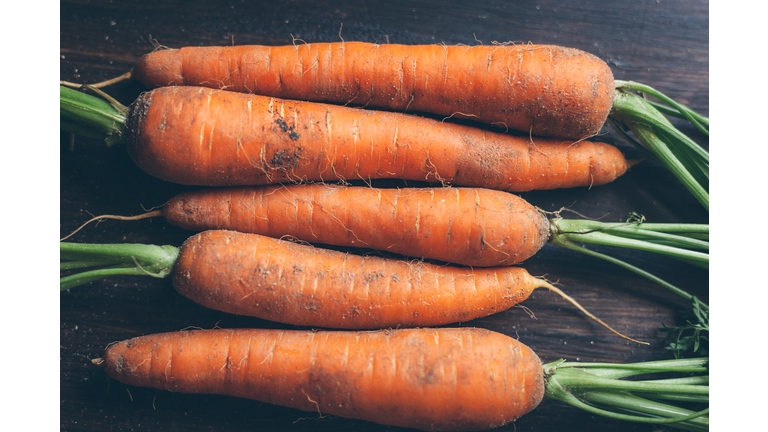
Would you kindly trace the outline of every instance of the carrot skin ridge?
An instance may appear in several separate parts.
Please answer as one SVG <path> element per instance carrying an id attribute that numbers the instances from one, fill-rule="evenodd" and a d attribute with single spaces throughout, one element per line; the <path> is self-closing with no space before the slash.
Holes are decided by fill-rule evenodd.
<path id="1" fill-rule="evenodd" d="M 188 192 L 175 196 L 161 209 L 165 220 L 174 225 L 193 231 L 221 229 L 252 233 L 278 238 L 288 236 L 311 243 L 367 248 L 468 266 L 485 267 L 517 264 L 532 256 L 548 241 L 550 228 L 548 219 L 534 207 L 516 195 L 494 190 L 470 188 L 425 188 L 383 189 L 316 184 L 281 186 L 215 188 Z"/>
<path id="2" fill-rule="evenodd" d="M 290 99 L 381 107 L 397 111 L 420 111 L 466 118 L 538 135 L 572 139 L 582 139 L 597 134 L 608 116 L 613 97 L 614 83 L 612 72 L 605 62 L 588 53 L 570 48 L 548 45 L 469 46 L 375 44 L 356 42 L 342 42 L 281 46 L 188 47 L 175 50 L 162 50 L 147 54 L 135 65 L 133 73 L 140 83 L 150 88 L 185 85 L 202 86 Z"/>
<path id="3" fill-rule="evenodd" d="M 329 328 L 362 329 L 432 326 L 461 322 L 503 311 L 525 300 L 536 287 L 536 279 L 519 267 L 467 268 L 435 265 L 419 261 L 408 261 L 347 254 L 252 234 L 229 231 L 206 231 L 190 238 L 183 245 L 173 271 L 173 286 L 179 293 L 205 307 L 229 313 L 252 316 L 288 324 Z"/>
<path id="4" fill-rule="evenodd" d="M 233 330 L 200 330 L 144 336 L 111 345 L 106 351 L 103 364 L 108 375 L 125 384 L 151 387 L 187 393 L 212 393 L 248 398 L 307 411 L 368 420 L 383 424 L 429 430 L 484 430 L 507 424 L 535 408 L 544 396 L 544 382 L 541 361 L 528 347 L 508 336 L 482 329 L 471 328 L 408 329 L 367 332 L 344 332 L 247 329 Z"/>
<path id="5" fill-rule="evenodd" d="M 289 182 L 365 180 L 383 178 L 395 178 L 519 192 L 534 190 L 601 185 L 614 180 L 629 168 L 619 149 L 605 143 L 512 136 L 401 113 L 373 111 L 308 102 L 285 100 L 198 87 L 164 87 L 142 94 L 134 104 L 126 128 L 128 136 L 128 153 L 143 171 L 165 180 L 188 185 L 211 186 L 259 185 Z"/>

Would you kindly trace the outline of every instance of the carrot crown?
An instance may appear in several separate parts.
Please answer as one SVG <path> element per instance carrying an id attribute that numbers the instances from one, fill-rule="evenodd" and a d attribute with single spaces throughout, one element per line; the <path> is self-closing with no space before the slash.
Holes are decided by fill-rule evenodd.
<path id="1" fill-rule="evenodd" d="M 159 278 L 163 278 L 171 273 L 179 254 L 179 248 L 167 245 L 163 246 L 136 244 L 83 244 L 60 242 L 60 258 L 67 261 L 60 262 L 60 271 L 67 271 L 79 269 L 90 269 L 85 271 L 60 278 L 60 290 L 64 290 L 114 275 L 145 275 Z"/>

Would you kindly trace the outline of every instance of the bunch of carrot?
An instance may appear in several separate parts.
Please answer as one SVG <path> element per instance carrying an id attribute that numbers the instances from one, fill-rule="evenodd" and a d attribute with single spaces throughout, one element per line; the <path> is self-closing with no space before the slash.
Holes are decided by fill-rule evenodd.
<path id="1" fill-rule="evenodd" d="M 218 229 L 193 236 L 182 246 L 61 244 L 63 271 L 97 268 L 61 278 L 62 290 L 115 274 L 171 275 L 177 291 L 208 307 L 300 325 L 350 329 L 434 326 L 472 319 L 512 307 L 540 286 L 563 293 L 520 268 L 505 267 L 530 257 L 547 241 L 567 246 L 613 235 L 626 247 L 641 247 L 707 266 L 707 226 L 655 226 L 639 223 L 603 225 L 549 220 L 522 199 L 505 192 L 607 184 L 632 166 L 613 146 L 584 140 L 597 133 L 610 114 L 631 127 L 637 120 L 623 108 L 633 96 L 615 85 L 609 68 L 596 57 L 576 50 L 551 46 L 461 47 L 342 43 L 278 47 L 193 48 L 157 51 L 140 60 L 131 74 L 152 89 L 127 108 L 98 90 L 104 100 L 61 86 L 61 126 L 69 132 L 126 144 L 129 155 L 144 171 L 165 180 L 190 185 L 213 186 L 269 185 L 273 183 L 391 178 L 428 181 L 467 187 L 389 190 L 320 184 L 208 190 L 173 198 L 161 211 L 149 214 L 193 230 Z M 640 384 L 616 383 L 615 378 L 641 373 L 676 371 L 706 373 L 706 361 L 615 367 L 603 365 L 579 379 L 570 379 L 572 370 L 559 363 L 543 365 L 530 349 L 505 336 L 476 329 L 422 329 L 349 333 L 339 332 L 203 331 L 139 338 L 110 347 L 102 362 L 110 376 L 127 383 L 188 392 L 221 393 L 389 424 L 431 430 L 477 430 L 501 426 L 528 412 L 547 396 L 617 418 L 706 430 L 708 409 L 696 412 L 645 399 L 650 396 L 708 402 L 707 377 Z M 350 255 L 274 239 L 287 235 L 309 242 L 366 247 L 481 268 L 468 268 Z M 393 112 L 376 112 L 316 102 L 344 103 L 469 118 L 530 134 L 520 137 Z M 707 178 L 703 155 L 689 146 L 681 157 L 662 152 L 664 161 L 684 160 L 682 172 L 696 169 L 695 181 Z M 706 119 L 664 100 L 699 126 Z M 404 394 L 422 394 L 420 405 L 403 404 Z M 706 191 L 683 179 L 706 207 Z M 592 388 L 586 397 L 579 389 Z"/>

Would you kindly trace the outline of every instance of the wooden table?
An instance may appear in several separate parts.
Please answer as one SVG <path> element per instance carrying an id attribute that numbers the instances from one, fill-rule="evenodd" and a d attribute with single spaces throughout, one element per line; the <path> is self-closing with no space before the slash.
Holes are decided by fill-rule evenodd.
<path id="1" fill-rule="evenodd" d="M 91 83 L 121 75 L 153 47 L 152 40 L 169 47 L 196 45 L 290 44 L 293 37 L 307 42 L 350 41 L 413 44 L 437 43 L 474 45 L 509 41 L 559 44 L 591 52 L 609 63 L 617 79 L 630 79 L 650 85 L 707 116 L 708 112 L 708 1 L 577 2 L 449 1 L 317 1 L 305 0 L 260 2 L 140 1 L 129 2 L 61 1 L 61 80 Z M 140 335 L 191 328 L 236 327 L 286 328 L 290 326 L 208 310 L 176 294 L 168 280 L 137 277 L 116 277 L 61 293 L 60 343 L 61 347 L 60 425 L 66 431 L 107 430 L 231 431 L 274 430 L 395 430 L 368 422 L 331 417 L 222 396 L 188 395 L 126 386 L 110 379 L 89 360 L 101 356 L 108 343 Z M 621 340 L 550 292 L 535 292 L 524 305 L 461 325 L 482 327 L 519 338 L 547 362 L 562 358 L 581 361 L 632 362 L 670 358 L 660 326 L 681 323 L 677 311 L 688 307 L 685 301 L 648 281 L 605 262 L 549 245 L 522 265 L 532 273 L 556 281 L 588 309 L 620 331 L 651 343 L 650 348 Z M 178 192 L 194 189 L 157 180 L 137 168 L 119 145 L 107 149 L 100 141 L 77 138 L 71 152 L 68 134 L 62 133 L 60 151 L 61 174 L 60 232 L 64 236 L 95 214 L 132 215 L 161 204 Z M 548 212 L 568 207 L 587 217 L 612 221 L 625 220 L 631 211 L 643 214 L 648 221 L 708 223 L 708 214 L 669 173 L 654 162 L 645 161 L 612 184 L 591 188 L 523 193 L 523 197 Z M 569 406 L 545 401 L 540 407 L 503 430 L 648 431 L 648 426 L 619 422 L 587 414 Z M 130 242 L 180 245 L 191 233 L 152 219 L 133 222 L 109 222 L 88 226 L 70 241 L 96 243 Z M 616 256 L 640 266 L 708 301 L 708 272 L 639 252 L 611 251 Z M 133 81 L 109 87 L 108 91 L 128 105 L 145 89 Z M 600 139 L 618 146 L 631 157 L 639 154 L 606 126 Z M 707 139 L 682 122 L 674 123 L 707 148 Z"/>

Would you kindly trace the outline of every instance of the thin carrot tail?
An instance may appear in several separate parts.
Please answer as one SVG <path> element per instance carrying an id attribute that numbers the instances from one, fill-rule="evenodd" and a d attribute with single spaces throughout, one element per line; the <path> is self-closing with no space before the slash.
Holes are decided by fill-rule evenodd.
<path id="1" fill-rule="evenodd" d="M 108 219 L 121 220 L 137 220 L 154 217 L 162 216 L 162 209 L 158 210 L 155 210 L 141 215 L 133 216 L 105 215 L 97 216 L 89 220 L 79 227 L 74 231 L 65 237 L 60 239 L 60 242 L 67 239 L 79 231 L 91 222 L 99 220 L 99 221 Z"/>
<path id="2" fill-rule="evenodd" d="M 114 84 L 118 82 L 124 81 L 132 78 L 132 70 L 122 75 L 108 80 L 88 85 L 91 87 L 98 88 L 105 87 Z M 61 80 L 60 84 L 71 88 L 80 89 L 84 87 L 84 84 L 79 84 L 65 81 Z"/>
<path id="3" fill-rule="evenodd" d="M 593 319 L 617 335 L 623 338 L 642 345 L 649 345 L 649 343 L 636 340 L 620 333 L 598 318 L 588 311 L 574 299 L 555 286 L 542 279 L 534 277 L 535 281 L 534 284 L 534 288 L 546 288 L 556 293 L 572 304 L 589 317 Z"/>
<path id="4" fill-rule="evenodd" d="M 629 168 L 630 168 L 641 163 L 647 159 L 649 158 L 641 158 L 639 159 L 635 159 L 627 160 L 628 169 Z"/>

